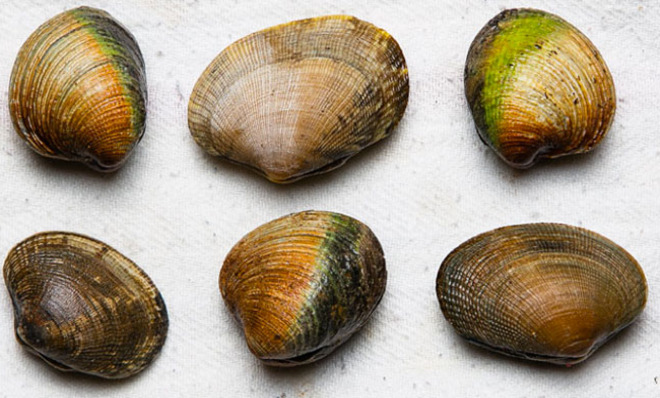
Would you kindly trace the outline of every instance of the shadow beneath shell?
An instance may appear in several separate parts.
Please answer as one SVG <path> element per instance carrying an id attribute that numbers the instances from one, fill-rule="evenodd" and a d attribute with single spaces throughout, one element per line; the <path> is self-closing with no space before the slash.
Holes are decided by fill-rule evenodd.
<path id="1" fill-rule="evenodd" d="M 263 376 L 269 383 L 290 385 L 299 384 L 301 380 L 309 380 L 318 378 L 319 376 L 331 373 L 331 369 L 343 373 L 348 366 L 347 363 L 366 363 L 359 358 L 361 348 L 374 342 L 369 341 L 375 333 L 372 328 L 382 327 L 385 323 L 377 319 L 382 316 L 381 311 L 377 310 L 370 317 L 366 324 L 326 356 L 314 362 L 298 366 L 290 367 L 279 367 L 262 365 L 263 371 Z"/>
<path id="2" fill-rule="evenodd" d="M 119 386 L 127 386 L 140 381 L 138 380 L 149 371 L 149 366 L 139 373 L 123 379 L 106 379 L 99 377 L 73 371 L 62 371 L 54 368 L 38 356 L 22 349 L 22 355 L 31 363 L 33 374 L 40 373 L 38 377 L 41 380 L 45 379 L 49 385 L 58 385 L 69 388 L 74 383 L 79 387 L 86 387 L 93 388 L 97 391 L 115 389 Z"/>
<path id="3" fill-rule="evenodd" d="M 542 159 L 532 166 L 526 169 L 518 169 L 510 166 L 499 157 L 491 148 L 487 148 L 487 160 L 490 164 L 490 168 L 494 170 L 496 175 L 510 182 L 541 178 L 541 176 L 546 179 L 548 174 L 563 175 L 575 175 L 578 171 L 583 174 L 589 169 L 596 168 L 602 161 L 602 152 L 607 150 L 607 148 L 596 148 L 591 151 L 586 153 L 569 155 L 551 159 Z"/>
<path id="4" fill-rule="evenodd" d="M 599 369 L 602 364 L 599 364 L 599 358 L 614 357 L 618 356 L 624 344 L 631 344 L 631 342 L 626 340 L 628 334 L 638 326 L 638 321 L 613 336 L 582 362 L 569 366 L 556 364 L 513 357 L 491 351 L 485 348 L 469 343 L 454 333 L 456 339 L 461 340 L 461 345 L 468 352 L 466 355 L 471 357 L 512 366 L 523 366 L 532 371 L 537 372 L 541 372 L 545 375 L 553 376 L 555 375 L 560 376 L 563 380 L 567 377 L 579 377 L 584 372 L 589 372 L 593 369 Z"/>
<path id="5" fill-rule="evenodd" d="M 129 158 L 124 165 L 117 170 L 112 172 L 100 172 L 92 169 L 82 163 L 74 161 L 69 161 L 60 159 L 48 158 L 34 153 L 30 153 L 31 164 L 29 165 L 35 173 L 42 176 L 51 177 L 59 179 L 67 179 L 71 178 L 76 179 L 93 179 L 97 181 L 112 181 L 117 179 L 125 173 L 131 173 L 125 169 L 130 169 L 133 159 Z"/>
<path id="6" fill-rule="evenodd" d="M 298 383 L 302 379 L 307 379 L 314 378 L 318 375 L 327 374 L 331 368 L 335 368 L 346 369 L 346 361 L 353 361 L 349 358 L 357 354 L 357 348 L 362 344 L 368 344 L 366 340 L 368 336 L 365 330 L 360 330 L 326 356 L 312 363 L 291 367 L 279 367 L 262 365 L 264 377 L 270 382 L 291 384 L 292 383 Z"/>
<path id="7" fill-rule="evenodd" d="M 367 169 L 371 167 L 377 167 L 377 159 L 385 156 L 390 145 L 396 145 L 397 139 L 390 136 L 365 148 L 347 160 L 343 165 L 320 174 L 311 175 L 288 184 L 280 184 L 269 181 L 255 170 L 251 170 L 248 166 L 241 165 L 216 156 L 210 155 L 200 147 L 196 145 L 198 152 L 204 160 L 212 165 L 215 172 L 227 178 L 239 179 L 265 187 L 272 195 L 288 195 L 316 189 L 322 186 L 327 186 L 340 183 L 351 177 L 351 170 Z M 391 135 L 398 134 L 398 127 Z"/>

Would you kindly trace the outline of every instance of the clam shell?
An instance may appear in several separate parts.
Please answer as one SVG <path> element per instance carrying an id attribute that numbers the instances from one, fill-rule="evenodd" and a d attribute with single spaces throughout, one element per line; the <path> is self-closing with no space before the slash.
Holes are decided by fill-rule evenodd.
<path id="1" fill-rule="evenodd" d="M 4 267 L 4 279 L 14 307 L 16 337 L 29 351 L 41 357 L 49 364 L 61 370 L 75 371 L 110 379 L 124 378 L 139 372 L 152 362 L 164 343 L 168 327 L 168 317 L 163 299 L 151 280 L 137 265 L 106 244 L 84 236 L 62 232 L 47 232 L 35 235 L 16 245 L 7 256 Z"/>
<path id="2" fill-rule="evenodd" d="M 286 216 L 267 223 L 248 234 L 235 245 L 225 259 L 219 281 L 221 294 L 228 308 L 242 326 L 249 349 L 267 365 L 292 366 L 313 362 L 327 355 L 364 325 L 384 294 L 386 282 L 385 262 L 380 244 L 369 228 L 357 220 L 341 214 L 316 211 L 307 211 Z"/>
<path id="3" fill-rule="evenodd" d="M 576 28 L 558 16 L 540 10 L 524 9 L 513 9 L 504 11 L 491 20 L 478 34 L 470 47 L 465 68 L 465 91 L 480 137 L 508 164 L 517 168 L 528 168 L 543 158 L 553 158 L 590 151 L 606 134 L 613 120 L 616 102 L 614 85 L 609 71 L 599 52 L 589 39 Z"/>
<path id="4" fill-rule="evenodd" d="M 585 360 L 600 346 L 635 319 L 644 308 L 647 296 L 647 287 L 645 277 L 637 261 L 621 247 L 600 235 L 584 229 L 560 224 L 526 224 L 497 229 L 474 237 L 451 252 L 443 262 L 437 277 L 437 294 L 443 314 L 459 334 L 470 342 L 507 355 L 560 364 L 572 364 Z"/>
<path id="5" fill-rule="evenodd" d="M 39 27 L 22 46 L 15 62 L 11 76 L 9 95 L 10 112 L 15 129 L 33 150 L 43 156 L 81 162 L 98 171 L 113 171 L 122 165 L 141 138 L 145 129 L 146 83 L 143 58 L 134 37 L 106 12 L 88 7 L 80 7 L 57 15 Z"/>
<path id="6" fill-rule="evenodd" d="M 276 183 L 288 183 L 310 175 L 326 172 L 340 166 L 364 148 L 388 136 L 401 118 L 407 105 L 408 91 L 408 73 L 403 55 L 396 41 L 386 32 L 357 18 L 340 15 L 321 17 L 291 22 L 254 33 L 233 43 L 217 56 L 200 77 L 191 94 L 188 113 L 189 127 L 195 141 L 209 153 L 250 168 Z"/>

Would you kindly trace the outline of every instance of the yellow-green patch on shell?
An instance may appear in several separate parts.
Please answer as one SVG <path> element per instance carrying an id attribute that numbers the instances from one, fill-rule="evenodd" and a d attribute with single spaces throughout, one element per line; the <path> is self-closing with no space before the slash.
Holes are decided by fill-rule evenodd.
<path id="1" fill-rule="evenodd" d="M 507 355 L 560 364 L 571 364 L 583 361 L 611 337 L 634 321 L 644 308 L 647 296 L 647 286 L 644 274 L 636 260 L 622 248 L 603 236 L 584 229 L 560 224 L 542 224 L 520 225 L 505 227 L 481 234 L 462 244 L 448 255 L 443 262 L 437 277 L 437 294 L 443 314 L 459 334 L 470 342 Z"/>
<path id="2" fill-rule="evenodd" d="M 3 270 L 5 282 L 14 307 L 16 337 L 29 351 L 41 357 L 49 364 L 61 370 L 74 371 L 111 379 L 125 378 L 139 372 L 152 362 L 164 343 L 168 327 L 168 317 L 163 299 L 151 280 L 136 264 L 106 244 L 84 236 L 65 232 L 47 232 L 35 235 L 16 245 L 7 256 Z"/>
<path id="3" fill-rule="evenodd" d="M 339 15 L 306 19 L 268 28 L 245 37 L 230 45 L 215 58 L 199 79 L 190 97 L 188 113 L 189 128 L 195 141 L 210 154 L 247 166 L 275 183 L 287 183 L 336 168 L 363 149 L 388 136 L 401 118 L 407 105 L 408 93 L 408 75 L 404 57 L 397 43 L 387 32 L 357 18 Z"/>
<path id="4" fill-rule="evenodd" d="M 590 151 L 606 134 L 613 120 L 616 105 L 615 90 L 611 75 L 599 52 L 589 39 L 576 28 L 558 16 L 540 10 L 524 9 L 512 9 L 504 11 L 491 20 L 478 34 L 470 47 L 465 66 L 465 93 L 480 136 L 507 164 L 517 168 L 528 168 L 543 158 L 551 158 Z"/>

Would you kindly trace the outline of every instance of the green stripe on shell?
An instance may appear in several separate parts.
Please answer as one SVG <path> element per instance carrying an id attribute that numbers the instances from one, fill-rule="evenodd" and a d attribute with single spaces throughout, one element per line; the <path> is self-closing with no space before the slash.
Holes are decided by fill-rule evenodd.
<path id="1" fill-rule="evenodd" d="M 520 18 L 512 19 L 505 19 L 497 23 L 499 31 L 492 38 L 492 42 L 484 56 L 484 63 L 488 64 L 486 71 L 483 88 L 481 91 L 479 100 L 483 106 L 485 130 L 491 143 L 496 146 L 498 145 L 497 127 L 503 116 L 500 93 L 509 91 L 511 82 L 516 79 L 516 73 L 519 66 L 525 63 L 525 58 L 529 53 L 541 50 L 538 38 L 548 38 L 552 35 L 561 35 L 563 30 L 569 28 L 563 21 L 543 13 L 519 13 Z"/>
<path id="2" fill-rule="evenodd" d="M 350 336 L 355 330 L 356 326 L 364 323 L 380 300 L 382 293 L 373 297 L 372 290 L 381 291 L 384 286 L 381 276 L 374 276 L 368 267 L 361 266 L 374 247 L 366 247 L 366 254 L 362 243 L 374 246 L 373 236 L 366 226 L 355 219 L 339 214 L 329 214 L 329 226 L 324 240 L 320 242 L 320 246 L 316 260 L 316 271 L 319 284 L 310 286 L 307 296 L 303 302 L 298 317 L 299 323 L 293 327 L 304 333 L 298 335 L 299 339 L 296 343 L 297 347 L 312 346 L 320 346 L 314 350 L 305 354 L 303 358 L 320 358 L 326 355 Z M 295 361 L 301 361 L 299 356 Z"/>
<path id="3" fill-rule="evenodd" d="M 106 12 L 88 7 L 81 7 L 73 10 L 72 14 L 87 30 L 95 39 L 105 55 L 111 58 L 114 69 L 120 78 L 120 82 L 124 89 L 124 98 L 131 103 L 132 122 L 134 134 L 141 137 L 145 128 L 147 95 L 145 64 L 140 50 L 135 39 L 126 28 Z"/>

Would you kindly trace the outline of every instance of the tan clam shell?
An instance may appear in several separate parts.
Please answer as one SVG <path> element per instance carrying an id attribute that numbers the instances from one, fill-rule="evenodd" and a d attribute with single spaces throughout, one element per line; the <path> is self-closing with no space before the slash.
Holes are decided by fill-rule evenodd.
<path id="1" fill-rule="evenodd" d="M 388 136 L 404 114 L 408 97 L 408 75 L 404 57 L 396 41 L 386 32 L 368 23 L 353 17 L 338 15 L 300 20 L 256 32 L 233 43 L 219 54 L 200 77 L 190 97 L 188 116 L 190 130 L 195 141 L 210 154 L 247 166 L 274 182 L 287 183 L 336 168 L 364 148 Z"/>
<path id="2" fill-rule="evenodd" d="M 136 264 L 106 244 L 84 236 L 65 232 L 47 232 L 35 235 L 16 245 L 7 256 L 3 270 L 5 282 L 14 307 L 16 337 L 29 351 L 39 356 L 49 364 L 61 370 L 79 372 L 110 379 L 124 378 L 139 372 L 152 362 L 164 343 L 168 327 L 168 317 L 163 299 L 151 280 Z"/>
<path id="3" fill-rule="evenodd" d="M 262 225 L 248 234 L 235 245 L 225 259 L 219 278 L 220 291 L 227 306 L 243 328 L 246 341 L 251 352 L 267 365 L 278 366 L 293 366 L 309 363 L 325 357 L 363 326 L 377 306 L 384 294 L 387 276 L 382 248 L 372 231 L 360 221 L 341 214 L 321 211 L 306 211 L 285 216 Z"/>
<path id="4" fill-rule="evenodd" d="M 143 135 L 145 127 L 147 92 L 144 61 L 135 37 L 107 12 L 89 7 L 80 7 L 59 14 L 41 25 L 22 45 L 13 67 L 9 92 L 9 109 L 16 132 L 36 152 L 45 157 L 81 162 L 98 171 L 114 171 L 123 165 Z"/>
<path id="5" fill-rule="evenodd" d="M 622 248 L 603 236 L 584 229 L 561 224 L 546 224 L 540 223 L 505 227 L 481 234 L 465 242 L 449 254 L 443 262 L 437 277 L 437 294 L 443 314 L 459 334 L 470 342 L 507 355 L 560 364 L 572 364 L 585 360 L 600 346 L 635 319 L 644 308 L 647 296 L 647 286 L 644 274 L 636 260 Z"/>

